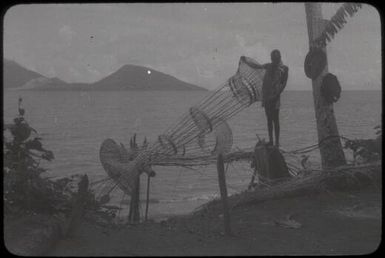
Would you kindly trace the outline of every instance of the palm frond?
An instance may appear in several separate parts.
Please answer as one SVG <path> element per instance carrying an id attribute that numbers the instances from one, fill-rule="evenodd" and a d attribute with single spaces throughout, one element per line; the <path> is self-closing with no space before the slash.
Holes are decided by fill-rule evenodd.
<path id="1" fill-rule="evenodd" d="M 319 37 L 314 40 L 314 45 L 315 45 L 322 48 L 326 46 L 328 42 L 330 42 L 334 37 L 334 35 L 336 35 L 338 31 L 342 29 L 345 23 L 347 23 L 345 17 L 348 17 L 348 14 L 351 18 L 362 6 L 363 5 L 360 3 L 344 3 L 337 11 L 336 13 L 330 20 L 325 27 L 324 31 L 323 31 Z"/>

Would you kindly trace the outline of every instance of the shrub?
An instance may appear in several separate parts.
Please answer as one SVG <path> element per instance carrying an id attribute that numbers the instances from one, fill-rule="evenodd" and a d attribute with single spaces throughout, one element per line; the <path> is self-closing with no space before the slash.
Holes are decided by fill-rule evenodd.
<path id="1" fill-rule="evenodd" d="M 354 152 L 353 153 L 354 162 L 365 163 L 375 161 L 381 159 L 382 149 L 382 129 L 380 125 L 373 128 L 376 130 L 376 139 L 362 139 L 346 140 L 344 148 L 349 149 Z"/>
<path id="2" fill-rule="evenodd" d="M 21 106 L 22 99 L 19 97 L 19 115 L 14 119 L 12 124 L 6 124 L 3 129 L 3 148 L 4 156 L 3 160 L 4 166 L 3 185 L 4 215 L 14 215 L 20 213 L 31 212 L 49 214 L 63 213 L 67 216 L 70 215 L 76 196 L 77 185 L 74 183 L 80 180 L 80 175 L 74 175 L 54 180 L 41 176 L 46 170 L 39 165 L 41 160 L 51 161 L 55 158 L 53 152 L 45 149 L 36 130 L 32 128 L 24 118 L 25 111 Z M 117 207 L 104 205 L 100 200 L 96 200 L 95 195 L 89 188 L 85 200 L 84 207 L 87 211 L 99 214 L 110 218 L 114 217 L 117 210 Z"/>
<path id="3" fill-rule="evenodd" d="M 67 187 L 72 180 L 71 178 L 65 178 L 55 181 L 50 180 L 41 176 L 46 170 L 40 166 L 40 161 L 45 160 L 50 161 L 54 159 L 52 151 L 46 150 L 41 143 L 42 138 L 38 137 L 36 130 L 31 127 L 24 118 L 25 111 L 21 106 L 22 99 L 19 97 L 19 115 L 13 120 L 13 124 L 6 124 L 3 129 L 4 172 L 3 179 L 4 179 L 3 188 L 4 210 L 5 214 L 20 211 L 30 211 L 44 213 L 54 213 L 60 211 L 67 210 L 70 206 L 70 199 L 73 192 Z"/>

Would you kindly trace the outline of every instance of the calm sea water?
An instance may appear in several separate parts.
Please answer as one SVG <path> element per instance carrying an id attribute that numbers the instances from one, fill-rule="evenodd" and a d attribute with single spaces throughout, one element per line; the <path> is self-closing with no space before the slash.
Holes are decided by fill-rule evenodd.
<path id="1" fill-rule="evenodd" d="M 185 91 L 169 92 L 119 92 L 115 91 L 93 92 L 54 92 L 4 91 L 4 123 L 10 123 L 17 113 L 17 98 L 22 95 L 27 120 L 43 137 L 44 146 L 56 154 L 53 162 L 43 164 L 49 171 L 50 176 L 58 177 L 74 174 L 88 174 L 92 181 L 107 177 L 98 159 L 100 143 L 107 138 L 111 138 L 128 146 L 130 138 L 135 132 L 140 143 L 145 136 L 150 142 L 170 126 L 189 108 L 205 96 L 209 92 L 189 92 Z M 148 216 L 155 218 L 192 211 L 197 206 L 218 195 L 217 175 L 214 165 L 193 170 L 176 167 L 154 167 L 157 175 L 151 182 L 151 196 L 152 202 Z M 350 138 L 367 138 L 374 137 L 373 127 L 381 123 L 381 91 L 346 91 L 335 105 L 335 112 L 340 134 Z M 311 91 L 305 92 L 285 91 L 282 96 L 281 121 L 281 144 L 283 149 L 291 150 L 317 143 L 317 138 L 313 102 Z M 229 123 L 233 131 L 234 147 L 245 148 L 253 147 L 257 140 L 256 133 L 262 138 L 268 138 L 264 111 L 258 102 L 232 118 Z M 236 163 L 229 166 L 227 173 L 227 180 L 230 193 L 244 190 L 250 181 L 251 171 L 248 163 Z M 113 202 L 119 203 L 123 197 L 121 192 L 115 191 Z M 141 198 L 145 200 L 145 177 L 142 178 Z M 316 151 L 312 157 L 314 163 L 320 159 Z"/>

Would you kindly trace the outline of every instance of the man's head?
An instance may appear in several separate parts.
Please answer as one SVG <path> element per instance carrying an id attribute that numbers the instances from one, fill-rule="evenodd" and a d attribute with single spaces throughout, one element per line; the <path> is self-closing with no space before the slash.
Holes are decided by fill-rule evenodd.
<path id="1" fill-rule="evenodd" d="M 276 49 L 272 51 L 271 54 L 271 61 L 273 64 L 277 64 L 280 63 L 281 59 L 281 55 L 279 50 Z"/>

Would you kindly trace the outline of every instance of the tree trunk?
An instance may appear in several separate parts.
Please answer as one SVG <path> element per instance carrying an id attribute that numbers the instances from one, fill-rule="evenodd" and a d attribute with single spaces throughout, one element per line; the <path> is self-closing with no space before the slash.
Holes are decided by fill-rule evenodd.
<path id="1" fill-rule="evenodd" d="M 324 139 L 331 136 L 339 136 L 339 134 L 333 109 L 333 104 L 328 103 L 323 97 L 320 92 L 323 77 L 328 71 L 327 62 L 326 66 L 320 75 L 316 79 L 312 80 L 313 95 L 318 137 L 318 142 L 320 142 Z M 340 138 L 336 137 L 326 139 L 325 144 L 321 144 L 320 149 L 322 168 L 333 167 L 346 164 L 345 156 L 341 144 Z M 309 46 L 312 47 L 313 41 L 315 39 L 322 33 L 325 25 L 325 21 L 322 17 L 321 7 L 321 3 L 314 3 L 310 2 L 305 4 L 306 16 L 309 40 Z M 326 52 L 326 48 L 322 49 L 327 53 Z"/>

